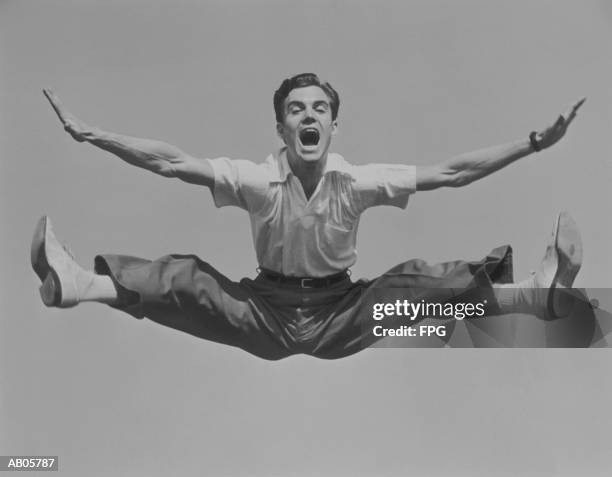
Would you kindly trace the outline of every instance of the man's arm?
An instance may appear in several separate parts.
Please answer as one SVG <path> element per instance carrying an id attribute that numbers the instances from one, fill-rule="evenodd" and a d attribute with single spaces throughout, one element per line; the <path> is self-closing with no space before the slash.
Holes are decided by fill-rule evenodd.
<path id="1" fill-rule="evenodd" d="M 75 117 L 64 108 L 59 99 L 52 91 L 45 89 L 43 91 L 63 125 L 65 130 L 76 140 L 80 142 L 88 142 L 119 157 L 128 163 L 137 166 L 166 177 L 176 177 L 186 182 L 205 186 L 212 188 L 214 184 L 214 174 L 212 168 L 207 160 L 194 158 L 174 146 L 160 141 L 131 137 L 103 131 L 101 129 L 89 126 Z"/>
<path id="2" fill-rule="evenodd" d="M 416 172 L 417 190 L 422 191 L 432 190 L 442 187 L 460 187 L 471 183 L 503 168 L 517 160 L 535 152 L 530 140 L 526 139 L 508 144 L 483 149 L 458 156 L 433 166 L 417 166 Z M 555 123 L 537 134 L 536 139 L 539 149 L 545 149 L 555 144 L 564 136 L 568 126 L 576 116 L 577 111 L 587 98 L 582 98 L 573 105 L 566 113 L 559 116 Z"/>

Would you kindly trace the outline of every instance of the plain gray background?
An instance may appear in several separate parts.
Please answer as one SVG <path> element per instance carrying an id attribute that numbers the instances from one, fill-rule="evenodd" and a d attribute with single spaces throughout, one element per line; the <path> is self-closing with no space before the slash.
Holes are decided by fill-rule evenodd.
<path id="1" fill-rule="evenodd" d="M 513 244 L 517 279 L 538 266 L 556 211 L 570 209 L 582 229 L 586 255 L 577 286 L 610 288 L 610 137 L 612 121 L 612 6 L 602 1 L 250 1 L 87 1 L 13 2 L 0 3 L 0 307 L 0 454 L 60 455 L 60 475 L 98 475 L 333 476 L 608 475 L 612 359 L 608 350 L 477 350 L 374 349 L 334 363 L 299 356 L 273 363 L 90 303 L 66 311 L 43 308 L 29 263 L 30 237 L 39 215 L 50 214 L 59 235 L 89 267 L 96 252 L 115 252 L 153 258 L 172 252 L 197 254 L 234 279 L 256 273 L 247 214 L 237 209 L 214 209 L 208 190 L 132 168 L 108 154 L 66 136 L 40 90 L 51 86 L 70 110 L 88 122 L 111 131 L 166 140 L 201 158 L 224 156 L 262 161 L 279 143 L 275 135 L 272 95 L 284 77 L 314 70 L 338 89 L 341 97 L 340 132 L 332 148 L 354 163 L 383 162 L 429 164 L 469 150 L 526 137 L 529 131 L 545 126 L 582 94 L 589 97 L 565 139 L 551 150 L 526 158 L 494 176 L 463 189 L 416 194 L 405 211 L 382 207 L 363 216 L 358 244 L 360 257 L 353 275 L 373 277 L 405 259 L 419 257 L 434 262 L 453 259 L 478 259 L 498 244 Z"/>

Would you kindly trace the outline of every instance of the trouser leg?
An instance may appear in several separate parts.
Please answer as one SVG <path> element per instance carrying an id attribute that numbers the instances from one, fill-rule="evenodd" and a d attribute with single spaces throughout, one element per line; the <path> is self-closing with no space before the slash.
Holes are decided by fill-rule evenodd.
<path id="1" fill-rule="evenodd" d="M 493 283 L 508 283 L 513 281 L 512 264 L 512 250 L 508 245 L 494 249 L 482 260 L 473 262 L 463 261 L 456 261 L 430 265 L 422 260 L 410 260 L 393 268 L 375 280 L 359 284 L 331 311 L 329 323 L 325 325 L 311 354 L 318 357 L 332 359 L 344 357 L 360 351 L 372 345 L 381 339 L 373 333 L 373 327 L 381 323 L 373 318 L 373 304 L 394 304 L 397 300 L 415 303 L 484 303 L 486 316 L 502 313 L 493 294 Z M 385 326 L 416 325 L 425 318 L 421 316 L 411 320 L 397 314 L 385 319 Z"/>
<path id="2" fill-rule="evenodd" d="M 95 260 L 96 272 L 110 277 L 118 291 L 119 303 L 112 306 L 139 318 L 146 317 L 158 323 L 210 341 L 238 347 L 265 359 L 279 359 L 293 354 L 283 337 L 280 324 L 264 303 L 245 282 L 234 282 L 194 255 L 169 255 L 154 261 L 119 255 L 98 255 Z"/>

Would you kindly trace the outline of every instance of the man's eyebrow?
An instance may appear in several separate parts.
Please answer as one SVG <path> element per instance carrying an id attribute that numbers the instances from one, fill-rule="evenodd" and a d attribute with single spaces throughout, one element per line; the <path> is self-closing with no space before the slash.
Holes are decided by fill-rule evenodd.
<path id="1" fill-rule="evenodd" d="M 301 101 L 295 100 L 293 100 L 287 103 L 287 108 L 294 106 L 304 106 L 304 103 Z"/>

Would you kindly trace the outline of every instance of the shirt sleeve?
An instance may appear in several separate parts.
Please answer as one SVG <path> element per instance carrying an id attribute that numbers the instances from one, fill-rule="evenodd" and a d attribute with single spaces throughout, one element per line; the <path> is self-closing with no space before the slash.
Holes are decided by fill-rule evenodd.
<path id="1" fill-rule="evenodd" d="M 397 164 L 372 164 L 360 166 L 353 166 L 353 200 L 358 214 L 370 207 L 385 205 L 395 206 L 404 209 L 407 205 L 409 196 L 416 192 L 416 166 Z"/>
<path id="2" fill-rule="evenodd" d="M 251 213 L 255 213 L 263 207 L 266 201 L 269 189 L 269 179 L 265 165 L 245 160 L 234 160 L 223 157 L 208 160 L 214 172 L 214 186 L 212 193 L 214 202 L 217 207 L 232 206 L 237 206 Z"/>

